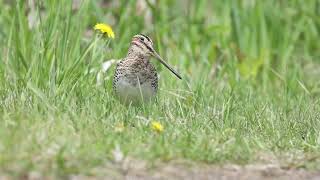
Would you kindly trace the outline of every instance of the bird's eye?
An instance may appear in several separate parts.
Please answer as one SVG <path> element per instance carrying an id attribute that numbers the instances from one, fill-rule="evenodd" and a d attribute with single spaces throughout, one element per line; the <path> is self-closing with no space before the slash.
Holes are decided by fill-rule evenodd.
<path id="1" fill-rule="evenodd" d="M 140 37 L 139 39 L 142 41 L 144 41 L 144 38 Z"/>

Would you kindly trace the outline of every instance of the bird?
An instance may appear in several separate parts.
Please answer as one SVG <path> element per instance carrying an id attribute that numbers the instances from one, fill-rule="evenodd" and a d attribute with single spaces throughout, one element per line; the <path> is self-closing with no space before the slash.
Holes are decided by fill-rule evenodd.
<path id="1" fill-rule="evenodd" d="M 121 102 L 137 104 L 135 103 L 146 103 L 151 101 L 157 95 L 158 87 L 158 75 L 156 69 L 150 61 L 153 56 L 156 59 L 176 76 L 177 78 L 182 79 L 181 75 L 170 66 L 155 50 L 151 38 L 146 35 L 142 34 L 138 34 L 133 36 L 126 57 L 120 60 L 117 64 L 114 72 L 113 83 L 113 89 L 115 93 L 119 98 Z"/>

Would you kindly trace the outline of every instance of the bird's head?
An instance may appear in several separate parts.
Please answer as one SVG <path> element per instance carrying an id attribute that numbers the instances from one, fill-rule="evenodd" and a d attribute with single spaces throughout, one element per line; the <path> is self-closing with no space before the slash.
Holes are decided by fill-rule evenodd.
<path id="1" fill-rule="evenodd" d="M 151 39 L 147 36 L 143 34 L 138 34 L 132 37 L 131 45 L 129 53 L 133 53 L 141 55 L 145 57 L 150 57 L 152 56 L 156 58 L 162 64 L 167 68 L 180 79 L 182 79 L 178 72 L 175 71 L 170 65 L 165 62 L 159 54 L 155 51 L 153 47 L 153 43 Z"/>

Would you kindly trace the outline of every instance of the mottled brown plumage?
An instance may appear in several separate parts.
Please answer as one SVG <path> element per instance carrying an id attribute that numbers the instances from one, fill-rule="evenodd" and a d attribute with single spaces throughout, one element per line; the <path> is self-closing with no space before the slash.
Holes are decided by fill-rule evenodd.
<path id="1" fill-rule="evenodd" d="M 113 84 L 113 88 L 115 92 L 123 102 L 147 102 L 151 100 L 157 93 L 158 87 L 158 79 L 157 72 L 155 68 L 150 61 L 151 56 L 153 56 L 159 60 L 163 64 L 178 77 L 181 79 L 181 76 L 175 71 L 167 64 L 162 59 L 153 49 L 153 43 L 151 39 L 147 36 L 140 34 L 134 36 L 131 43 L 127 56 L 123 59 L 117 64 L 114 76 Z"/>

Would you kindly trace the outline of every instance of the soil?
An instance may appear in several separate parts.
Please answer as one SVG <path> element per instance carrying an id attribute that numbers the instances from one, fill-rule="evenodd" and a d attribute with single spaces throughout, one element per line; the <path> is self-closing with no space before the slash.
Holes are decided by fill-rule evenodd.
<path id="1" fill-rule="evenodd" d="M 243 180 L 251 179 L 256 180 L 260 179 L 265 180 L 273 179 L 296 180 L 306 179 L 315 180 L 320 179 L 320 170 L 312 170 L 295 166 L 284 166 L 274 162 L 274 161 L 253 164 L 243 165 L 229 164 L 217 165 L 198 163 L 187 161 L 180 161 L 160 162 L 146 163 L 145 161 L 126 158 L 122 159 L 120 158 L 117 160 L 109 161 L 102 165 L 96 168 L 87 170 L 78 174 L 69 174 L 60 176 L 53 172 L 53 174 L 44 174 L 35 171 L 31 172 L 25 172 L 17 176 L 4 175 L 0 172 L 0 180 L 19 179 L 41 180 L 44 179 L 69 179 L 73 180 L 102 179 L 112 179 L 145 180 L 143 179 L 152 180 L 182 179 L 185 180 L 200 179 Z"/>
<path id="2" fill-rule="evenodd" d="M 320 179 L 320 171 L 313 171 L 300 168 L 291 169 L 283 168 L 276 164 L 252 164 L 243 166 L 230 164 L 228 165 L 205 165 L 189 164 L 184 162 L 168 163 L 156 163 L 156 165 L 149 167 L 145 164 L 137 161 L 131 161 L 131 163 L 125 165 L 125 163 L 118 167 L 115 173 L 114 165 L 110 170 L 113 169 L 108 175 L 99 177 L 93 176 L 72 176 L 72 180 L 97 179 L 115 179 L 142 180 L 146 179 L 151 180 L 160 180 L 175 179 L 191 180 L 195 179 L 198 180 L 205 179 L 238 180 L 256 179 L 269 180 L 273 179 L 296 180 L 306 179 L 315 180 Z"/>

